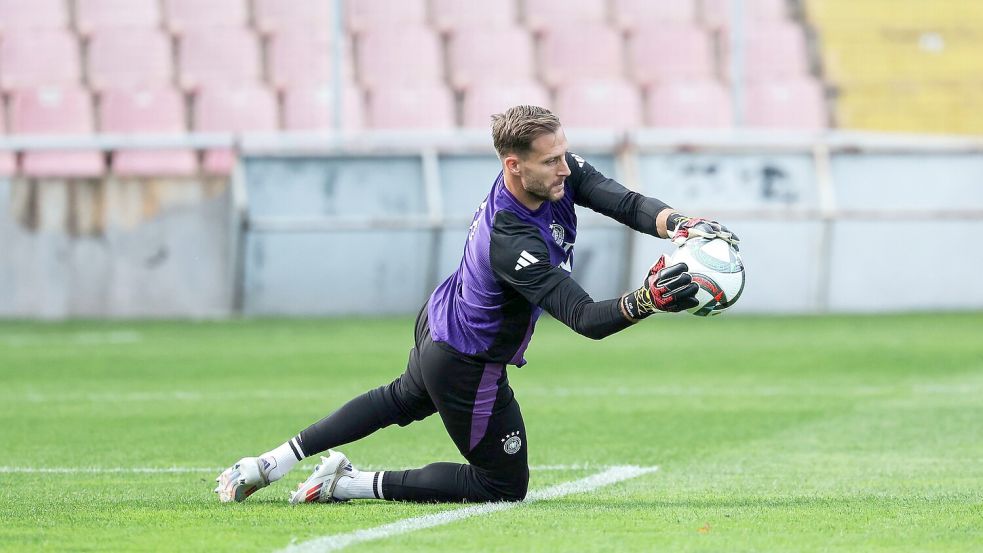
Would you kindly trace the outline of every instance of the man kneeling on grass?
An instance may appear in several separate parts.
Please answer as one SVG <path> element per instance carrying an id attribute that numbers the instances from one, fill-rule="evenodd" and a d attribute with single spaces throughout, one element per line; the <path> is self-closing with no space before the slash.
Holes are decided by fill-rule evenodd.
<path id="1" fill-rule="evenodd" d="M 470 227 L 460 267 L 435 290 L 416 318 L 415 340 L 405 372 L 394 381 L 355 398 L 278 447 L 256 457 L 245 457 L 218 476 L 216 491 L 222 501 L 239 501 L 282 477 L 302 459 L 357 440 L 392 424 L 404 426 L 438 412 L 450 437 L 469 464 L 442 462 L 411 470 L 370 472 L 356 470 L 343 453 L 331 451 L 291 496 L 291 503 L 377 499 L 426 502 L 479 502 L 524 499 L 528 486 L 527 440 L 522 415 L 507 377 L 506 365 L 521 366 L 537 320 L 543 310 L 581 334 L 597 340 L 624 329 L 655 313 L 681 311 L 696 305 L 696 286 L 683 263 L 667 267 L 665 255 L 644 275 L 642 286 L 620 297 L 596 302 L 571 278 L 577 227 L 575 205 L 591 208 L 640 232 L 681 243 L 692 236 L 719 237 L 735 245 L 738 239 L 719 223 L 682 216 L 664 203 L 630 191 L 567 150 L 566 137 L 557 116 L 538 106 L 517 106 L 492 117 L 493 142 L 503 165 L 487 196 L 480 204 Z"/>

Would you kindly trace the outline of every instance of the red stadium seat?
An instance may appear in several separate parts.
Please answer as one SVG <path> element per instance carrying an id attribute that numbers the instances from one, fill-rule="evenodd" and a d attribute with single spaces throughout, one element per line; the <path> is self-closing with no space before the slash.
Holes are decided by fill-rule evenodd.
<path id="1" fill-rule="evenodd" d="M 265 34 L 273 33 L 291 29 L 310 28 L 329 35 L 334 26 L 333 7 L 333 2 L 321 0 L 254 0 L 254 18 L 258 29 Z"/>
<path id="2" fill-rule="evenodd" d="M 277 131 L 277 102 L 274 94 L 268 89 L 258 86 L 247 87 L 206 89 L 197 94 L 194 109 L 194 130 L 204 132 L 230 132 Z M 228 175 L 234 166 L 235 160 L 233 151 L 219 149 L 206 151 L 202 166 L 206 173 Z"/>
<path id="3" fill-rule="evenodd" d="M 332 41 L 327 33 L 304 32 L 300 27 L 279 32 L 271 36 L 267 49 L 270 79 L 274 86 L 281 88 L 299 86 L 318 86 L 331 84 L 334 80 Z M 344 83 L 353 81 L 353 71 L 346 55 L 340 75 Z M 343 51 L 351 52 L 350 46 Z"/>
<path id="4" fill-rule="evenodd" d="M 5 34 L 0 41 L 0 88 L 7 90 L 45 86 L 75 85 L 80 81 L 80 61 L 78 44 L 74 34 L 64 30 L 47 29 L 41 30 L 10 32 Z"/>
<path id="5" fill-rule="evenodd" d="M 99 30 L 93 34 L 89 42 L 88 55 L 88 79 L 90 86 L 96 90 L 133 86 L 139 87 L 169 85 L 173 82 L 171 42 L 168 36 L 155 29 L 127 28 L 125 29 Z"/>
<path id="6" fill-rule="evenodd" d="M 180 85 L 187 90 L 210 86 L 227 86 L 250 85 L 259 82 L 261 75 L 259 46 L 255 35 L 244 28 L 209 28 L 191 30 L 181 37 L 179 48 Z"/>
<path id="7" fill-rule="evenodd" d="M 51 28 L 65 28 L 69 22 L 67 5 L 64 0 L 0 0 L 0 35 L 12 31 Z"/>
<path id="8" fill-rule="evenodd" d="M 248 24 L 248 15 L 246 0 L 163 0 L 167 27 L 172 32 L 179 34 L 194 28 L 235 27 L 241 27 Z"/>
<path id="9" fill-rule="evenodd" d="M 360 33 L 379 28 L 386 30 L 397 29 L 404 26 L 417 27 L 426 26 L 426 5 L 425 0 L 357 0 L 351 2 L 347 2 L 345 6 L 349 31 Z"/>
<path id="10" fill-rule="evenodd" d="M 454 129 L 454 103 L 450 91 L 442 85 L 418 85 L 410 87 L 385 87 L 374 90 L 370 96 L 368 115 L 369 127 L 377 129 Z"/>
<path id="11" fill-rule="evenodd" d="M 79 88 L 66 87 L 62 88 L 42 88 L 31 90 L 19 90 L 11 94 L 10 107 L 10 131 L 16 134 L 87 134 L 93 132 L 93 107 L 89 93 Z M 25 176 L 34 177 L 95 177 L 104 173 L 104 157 L 100 151 L 32 151 L 23 154 L 22 171 Z"/>
<path id="12" fill-rule="evenodd" d="M 674 25 L 695 23 L 697 19 L 696 0 L 672 0 L 668 1 L 638 0 L 614 0 L 612 11 L 615 25 L 621 29 L 631 31 L 649 31 L 658 30 L 665 23 Z"/>
<path id="13" fill-rule="evenodd" d="M 5 151 L 0 151 L 0 176 L 6 177 L 9 176 L 13 176 L 16 172 L 16 157 L 14 153 Z"/>
<path id="14" fill-rule="evenodd" d="M 519 27 L 492 29 L 479 27 L 458 32 L 451 35 L 447 52 L 451 83 L 457 90 L 463 90 L 477 83 L 524 83 L 535 79 L 535 50 L 531 34 Z"/>
<path id="15" fill-rule="evenodd" d="M 103 133 L 186 133 L 184 99 L 179 92 L 172 88 L 142 89 L 121 89 L 105 91 L 101 96 L 100 127 Z M 198 169 L 195 151 L 188 149 L 173 150 L 122 150 L 114 153 L 112 167 L 114 173 L 121 176 L 194 175 Z"/>
<path id="16" fill-rule="evenodd" d="M 155 28 L 159 26 L 161 19 L 159 0 L 76 0 L 77 24 L 79 31 L 86 35 L 98 30 L 124 28 Z"/>
<path id="17" fill-rule="evenodd" d="M 733 124 L 733 112 L 730 98 L 727 91 L 720 83 L 713 81 L 668 83 L 652 88 L 649 93 L 646 114 L 647 125 L 658 127 L 719 128 L 730 128 Z"/>
<path id="18" fill-rule="evenodd" d="M 548 108 L 551 104 L 548 91 L 540 85 L 531 81 L 526 83 L 507 85 L 492 83 L 477 84 L 466 91 L 463 103 L 463 126 L 468 128 L 489 127 L 491 114 L 500 113 L 515 105 L 535 105 Z"/>
<path id="19" fill-rule="evenodd" d="M 692 80 L 707 80 L 714 76 L 714 59 L 710 38 L 707 33 L 698 27 L 690 25 L 667 25 L 641 29 L 631 36 L 628 45 L 628 58 L 629 70 L 635 83 L 650 85 L 669 81 Z"/>
<path id="20" fill-rule="evenodd" d="M 498 0 L 494 2 L 463 2 L 459 0 L 431 0 L 431 9 L 433 25 L 440 31 L 449 32 L 457 30 L 464 32 L 476 31 L 480 29 L 497 29 L 510 27 L 517 22 L 517 6 L 515 0 Z"/>
<path id="21" fill-rule="evenodd" d="M 746 97 L 746 125 L 756 127 L 813 130 L 827 128 L 827 120 L 824 97 L 821 85 L 809 77 L 783 82 L 759 83 L 748 86 Z"/>
<path id="22" fill-rule="evenodd" d="M 370 89 L 385 87 L 412 85 L 428 85 L 440 83 L 442 78 L 442 54 L 438 36 L 432 31 L 423 27 L 405 27 L 400 29 L 386 30 L 374 30 L 363 34 L 359 39 L 357 55 L 358 76 L 360 84 Z"/>
<path id="23" fill-rule="evenodd" d="M 772 21 L 780 21 L 788 18 L 788 9 L 786 0 L 743 0 L 745 20 L 746 23 L 751 24 L 755 22 Z M 730 12 L 731 0 L 703 0 L 703 20 L 711 28 L 729 27 L 731 14 Z"/>
<path id="24" fill-rule="evenodd" d="M 809 72 L 807 47 L 802 30 L 799 26 L 791 22 L 757 23 L 745 31 L 745 75 L 748 80 L 755 81 L 796 78 L 807 76 Z M 727 51 L 723 62 L 728 63 L 731 52 Z M 722 33 L 725 46 L 727 43 L 727 33 Z M 729 63 L 726 68 L 729 75 Z"/>
<path id="25" fill-rule="evenodd" d="M 642 102 L 638 89 L 627 81 L 597 81 L 574 83 L 560 88 L 557 93 L 556 112 L 565 126 L 570 127 L 611 129 L 624 130 L 642 126 Z"/>
<path id="26" fill-rule="evenodd" d="M 606 0 L 524 0 L 524 19 L 527 27 L 533 31 L 540 32 L 562 28 L 576 28 L 583 24 L 600 24 L 606 22 L 608 16 L 607 11 Z M 581 35 L 586 37 L 591 35 Z"/>
<path id="27" fill-rule="evenodd" d="M 334 129 L 334 91 L 329 87 L 304 87 L 286 90 L 284 97 L 284 126 L 286 130 L 306 131 Z M 353 86 L 347 86 L 342 89 L 342 130 L 358 130 L 365 127 L 364 109 L 361 91 Z"/>
<path id="28" fill-rule="evenodd" d="M 554 25 L 542 38 L 541 47 L 541 71 L 543 79 L 549 86 L 558 86 L 581 80 L 617 80 L 623 77 L 623 59 L 621 35 L 611 27 L 601 24 L 582 24 L 571 27 L 558 27 Z"/>

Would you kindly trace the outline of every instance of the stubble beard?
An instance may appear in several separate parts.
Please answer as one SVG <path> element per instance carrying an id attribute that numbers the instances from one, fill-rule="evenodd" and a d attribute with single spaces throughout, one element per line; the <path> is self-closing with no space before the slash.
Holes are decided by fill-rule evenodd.
<path id="1" fill-rule="evenodd" d="M 562 198 L 562 194 L 554 198 L 551 194 L 552 186 L 544 184 L 543 182 L 538 182 L 535 187 L 526 188 L 527 193 L 539 200 L 551 202 L 559 201 Z"/>

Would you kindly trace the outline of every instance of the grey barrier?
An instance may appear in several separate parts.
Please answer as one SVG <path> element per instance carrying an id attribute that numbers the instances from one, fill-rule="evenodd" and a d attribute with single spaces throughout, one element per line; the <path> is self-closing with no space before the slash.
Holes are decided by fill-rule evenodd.
<path id="1" fill-rule="evenodd" d="M 722 220 L 741 235 L 749 284 L 734 312 L 757 313 L 876 312 L 937 309 L 958 310 L 983 308 L 983 290 L 923 285 L 929 271 L 942 281 L 979 281 L 983 273 L 983 249 L 969 239 L 983 229 L 983 157 L 978 144 L 971 140 L 830 133 L 818 135 L 696 133 L 690 138 L 677 133 L 639 132 L 625 140 L 601 133 L 571 133 L 571 147 L 604 173 L 641 192 L 661 199 L 687 213 L 703 214 Z M 243 172 L 249 207 L 245 215 L 242 310 L 246 314 L 413 313 L 437 284 L 458 266 L 470 218 L 500 169 L 485 137 L 474 136 L 448 143 L 433 139 L 426 147 L 394 141 L 374 148 L 299 148 L 293 144 L 247 143 Z M 583 208 L 574 275 L 596 299 L 612 297 L 634 284 L 652 262 L 673 248 L 669 243 L 636 233 Z"/>
<path id="2" fill-rule="evenodd" d="M 236 147 L 242 160 L 230 184 L 203 179 L 123 181 L 110 176 L 100 181 L 38 181 L 0 177 L 0 317 L 204 317 L 286 315 L 411 314 L 457 265 L 474 210 L 487 193 L 499 169 L 487 133 L 374 133 L 359 134 L 191 135 L 180 137 L 38 137 L 0 138 L 0 150 L 183 147 Z M 975 242 L 983 228 L 983 144 L 973 139 L 832 132 L 821 134 L 671 132 L 595 133 L 570 130 L 571 149 L 630 188 L 658 197 L 685 212 L 718 218 L 740 234 L 749 282 L 735 313 L 861 312 L 983 309 L 983 248 Z M 672 248 L 667 242 L 633 232 L 586 209 L 581 209 L 574 275 L 596 299 L 612 297 L 633 285 L 656 258 Z"/>

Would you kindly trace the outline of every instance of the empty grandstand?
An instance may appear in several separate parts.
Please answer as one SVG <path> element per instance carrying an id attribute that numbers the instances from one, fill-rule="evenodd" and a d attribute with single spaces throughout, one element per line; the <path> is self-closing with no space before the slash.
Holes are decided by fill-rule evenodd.
<path id="1" fill-rule="evenodd" d="M 534 0 L 470 3 L 436 0 L 363 0 L 336 5 L 330 0 L 195 0 L 0 0 L 0 82 L 6 110 L 0 128 L 11 135 L 102 133 L 165 133 L 333 130 L 434 129 L 485 127 L 489 113 L 513 102 L 547 103 L 576 127 L 627 129 L 646 127 L 731 128 L 737 120 L 751 127 L 817 129 L 828 126 L 822 86 L 815 76 L 798 4 L 781 0 L 744 0 L 742 41 L 736 53 L 731 46 L 730 1 L 678 0 L 669 3 L 622 0 Z M 229 156 L 210 151 L 196 168 L 186 151 L 114 155 L 107 162 L 92 152 L 25 154 L 18 167 L 25 175 L 91 175 L 107 170 L 129 175 L 229 173 Z M 732 93 L 732 56 L 741 55 L 742 104 L 736 106 Z M 10 172 L 14 165 L 8 152 L 0 160 L 0 170 Z M 344 21 L 335 21 L 338 7 Z"/>

